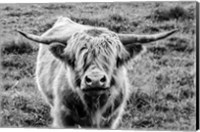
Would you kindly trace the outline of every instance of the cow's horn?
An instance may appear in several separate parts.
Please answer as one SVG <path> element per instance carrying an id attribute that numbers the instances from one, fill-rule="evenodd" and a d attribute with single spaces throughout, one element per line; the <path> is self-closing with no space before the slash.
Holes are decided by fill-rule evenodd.
<path id="1" fill-rule="evenodd" d="M 17 30 L 16 31 L 18 32 L 23 36 L 27 38 L 36 42 L 43 43 L 43 44 L 47 44 L 47 45 L 53 42 L 67 43 L 66 42 L 66 37 L 65 39 L 56 37 L 47 37 L 39 36 L 27 33 Z"/>
<path id="2" fill-rule="evenodd" d="M 176 30 L 173 30 L 161 33 L 149 35 L 145 35 L 129 34 L 118 34 L 120 41 L 125 45 L 135 43 L 145 43 L 154 41 L 165 38 L 166 37 L 178 31 L 178 29 L 174 29 Z"/>

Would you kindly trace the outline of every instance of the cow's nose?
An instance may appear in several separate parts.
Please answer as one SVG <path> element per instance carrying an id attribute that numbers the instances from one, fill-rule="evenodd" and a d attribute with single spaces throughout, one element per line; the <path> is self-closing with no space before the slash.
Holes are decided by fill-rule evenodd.
<path id="1" fill-rule="evenodd" d="M 85 84 L 89 87 L 105 87 L 106 83 L 107 80 L 105 75 L 86 75 L 85 78 Z"/>

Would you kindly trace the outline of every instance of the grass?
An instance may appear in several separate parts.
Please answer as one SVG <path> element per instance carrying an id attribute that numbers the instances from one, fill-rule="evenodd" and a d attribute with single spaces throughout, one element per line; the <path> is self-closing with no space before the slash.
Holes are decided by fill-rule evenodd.
<path id="1" fill-rule="evenodd" d="M 147 52 L 141 55 L 140 59 L 131 61 L 127 67 L 129 71 L 129 77 L 131 85 L 131 95 L 120 125 L 120 129 L 157 130 L 195 130 L 196 126 L 196 85 L 195 81 L 196 75 L 195 67 L 196 51 L 195 34 L 196 36 L 195 9 L 195 2 L 134 2 L 130 3 L 59 3 L 55 4 L 51 3 L 47 4 L 0 4 L 0 16 L 2 21 L 0 34 L 1 38 L 0 44 L 1 54 L 1 67 L 0 74 L 2 80 L 0 84 L 0 127 L 49 127 L 52 121 L 50 117 L 50 108 L 45 102 L 37 88 L 35 81 L 35 65 L 38 48 L 38 44 L 19 36 L 14 30 L 17 29 L 40 35 L 52 26 L 55 21 L 57 16 L 66 16 L 79 23 L 102 27 L 106 27 L 113 31 L 121 33 L 127 33 L 150 34 L 178 28 L 180 31 L 174 35 L 166 39 L 153 43 L 147 47 Z"/>

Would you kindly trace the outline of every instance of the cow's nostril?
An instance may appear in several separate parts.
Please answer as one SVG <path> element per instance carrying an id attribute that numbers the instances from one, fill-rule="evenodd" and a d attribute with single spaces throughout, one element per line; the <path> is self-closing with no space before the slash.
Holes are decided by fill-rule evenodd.
<path id="1" fill-rule="evenodd" d="M 86 75 L 85 80 L 87 84 L 92 82 L 92 80 L 87 76 Z"/>
<path id="2" fill-rule="evenodd" d="M 106 77 L 104 75 L 103 78 L 100 79 L 100 82 L 105 83 L 106 81 Z"/>

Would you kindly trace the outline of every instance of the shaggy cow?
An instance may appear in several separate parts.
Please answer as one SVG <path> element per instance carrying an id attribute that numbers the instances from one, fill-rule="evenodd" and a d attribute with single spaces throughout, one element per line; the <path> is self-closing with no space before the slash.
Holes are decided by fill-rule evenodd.
<path id="1" fill-rule="evenodd" d="M 66 127 L 81 127 L 104 128 L 116 128 L 122 115 L 127 100 L 129 96 L 129 85 L 127 77 L 127 70 L 125 65 L 130 59 L 134 57 L 143 49 L 141 44 L 162 39 L 176 32 L 176 30 L 152 35 L 119 34 L 113 32 L 105 28 L 93 27 L 79 24 L 74 22 L 68 18 L 60 17 L 56 22 L 53 27 L 46 32 L 42 36 L 38 36 L 18 31 L 18 32 L 27 38 L 40 43 L 39 52 L 37 60 L 36 75 L 38 87 L 51 107 L 51 112 L 53 119 L 53 127 L 61 128 Z"/>

